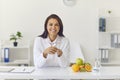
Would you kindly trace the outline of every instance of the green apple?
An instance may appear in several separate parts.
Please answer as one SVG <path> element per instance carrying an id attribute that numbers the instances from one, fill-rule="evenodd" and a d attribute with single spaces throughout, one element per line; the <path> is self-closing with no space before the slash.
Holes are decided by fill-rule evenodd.
<path id="1" fill-rule="evenodd" d="M 83 64 L 83 60 L 81 58 L 77 58 L 76 61 L 77 66 L 78 65 L 82 65 Z"/>

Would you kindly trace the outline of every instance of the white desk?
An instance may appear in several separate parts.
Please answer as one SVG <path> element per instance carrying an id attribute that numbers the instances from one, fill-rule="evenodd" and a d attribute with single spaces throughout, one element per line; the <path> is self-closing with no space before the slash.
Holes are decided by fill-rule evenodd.
<path id="1" fill-rule="evenodd" d="M 30 73 L 15 73 L 7 72 L 9 73 L 1 72 L 0 73 L 0 79 L 120 79 L 120 67 L 102 67 L 100 72 L 99 73 L 87 72 L 72 72 L 71 68 L 48 68 L 36 69 L 34 72 Z M 16 66 L 15 68 L 17 68 Z M 31 68 L 33 68 L 32 66 Z"/>

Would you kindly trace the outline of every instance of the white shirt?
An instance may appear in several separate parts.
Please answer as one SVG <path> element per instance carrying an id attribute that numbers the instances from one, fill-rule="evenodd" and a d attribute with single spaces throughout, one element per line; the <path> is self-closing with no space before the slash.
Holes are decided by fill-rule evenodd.
<path id="1" fill-rule="evenodd" d="M 69 66 L 69 59 L 70 53 L 69 55 L 70 50 L 70 46 L 69 41 L 67 38 L 58 36 L 57 37 L 52 43 L 49 38 L 50 37 L 44 38 L 40 37 L 36 37 L 34 43 L 34 47 L 33 51 L 34 55 L 34 63 L 35 67 L 39 68 L 41 67 L 56 66 L 54 67 L 58 66 L 61 67 L 65 67 Z M 54 46 L 58 48 L 59 49 L 61 49 L 63 53 L 62 56 L 58 57 L 57 53 L 55 54 L 48 54 L 46 59 L 45 57 L 44 59 L 43 54 L 43 53 L 46 48 L 51 47 L 49 46 Z"/>

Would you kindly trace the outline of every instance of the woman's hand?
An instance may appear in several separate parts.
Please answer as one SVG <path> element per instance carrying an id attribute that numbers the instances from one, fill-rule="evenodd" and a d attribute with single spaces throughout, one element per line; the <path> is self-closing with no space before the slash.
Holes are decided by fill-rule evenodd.
<path id="1" fill-rule="evenodd" d="M 51 47 L 46 48 L 44 52 L 43 51 L 43 56 L 46 58 L 48 54 L 55 54 L 56 53 L 58 49 L 55 47 L 51 46 Z"/>
<path id="2" fill-rule="evenodd" d="M 43 51 L 43 56 L 46 58 L 48 54 L 55 54 L 57 52 L 58 57 L 60 57 L 62 54 L 63 53 L 62 50 L 58 49 L 55 47 L 51 46 L 51 47 L 46 48 L 44 52 Z"/>

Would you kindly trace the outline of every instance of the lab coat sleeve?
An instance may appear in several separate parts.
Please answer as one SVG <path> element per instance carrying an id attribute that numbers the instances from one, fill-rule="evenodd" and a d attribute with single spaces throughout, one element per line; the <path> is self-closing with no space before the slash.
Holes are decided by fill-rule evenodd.
<path id="1" fill-rule="evenodd" d="M 41 49 L 42 44 L 41 46 L 41 44 L 40 37 L 36 37 L 38 38 L 35 38 L 33 51 L 34 61 L 34 63 L 35 67 L 39 68 L 43 66 L 44 66 L 44 65 L 46 62 L 46 58 L 43 57 L 43 53 Z"/>
<path id="2" fill-rule="evenodd" d="M 70 44 L 68 39 L 66 39 L 62 41 L 61 49 L 63 53 L 62 56 L 58 57 L 58 62 L 60 67 L 68 67 L 69 65 L 70 51 Z"/>

